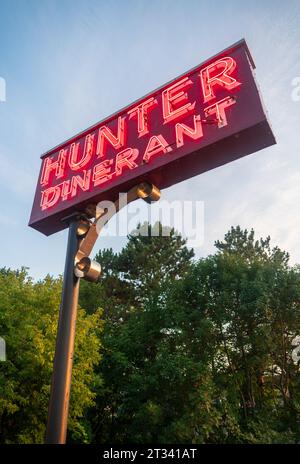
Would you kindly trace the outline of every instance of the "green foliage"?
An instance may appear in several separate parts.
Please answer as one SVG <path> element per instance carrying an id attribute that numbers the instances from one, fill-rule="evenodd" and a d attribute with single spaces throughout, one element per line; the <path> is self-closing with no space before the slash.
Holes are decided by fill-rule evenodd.
<path id="1" fill-rule="evenodd" d="M 237 227 L 230 230 L 223 241 L 216 241 L 217 254 L 192 262 L 193 254 L 187 249 L 183 240 L 172 231 L 169 238 L 161 237 L 130 236 L 127 246 L 117 256 L 110 250 L 98 254 L 97 258 L 104 266 L 104 277 L 98 289 L 105 316 L 105 330 L 103 336 L 103 359 L 98 369 L 104 380 L 104 387 L 97 392 L 97 412 L 91 417 L 94 442 L 229 443 L 285 443 L 299 441 L 299 367 L 292 359 L 292 339 L 298 334 L 300 318 L 300 269 L 288 267 L 288 255 L 277 248 L 271 249 L 270 238 L 255 240 L 253 231 L 244 231 Z"/>
<path id="2" fill-rule="evenodd" d="M 103 267 L 102 279 L 96 284 L 81 282 L 80 303 L 86 310 L 79 310 L 69 426 L 69 441 L 103 443 L 300 443 L 300 380 L 299 363 L 292 358 L 294 338 L 300 334 L 300 266 L 290 267 L 288 254 L 276 247 L 272 249 L 270 238 L 256 240 L 254 232 L 232 227 L 222 241 L 216 241 L 216 254 L 195 261 L 193 251 L 188 249 L 184 240 L 171 229 L 169 236 L 143 234 L 151 226 L 144 224 L 128 237 L 127 244 L 120 253 L 102 249 L 96 257 Z M 46 418 L 61 286 L 61 280 L 47 277 L 42 282 L 32 283 L 25 270 L 14 272 L 3 268 L 0 272 L 0 334 L 6 336 L 8 361 L 0 364 L 0 430 L 2 442 L 42 443 Z M 161 232 L 162 226 L 156 223 L 155 230 Z"/>
<path id="3" fill-rule="evenodd" d="M 0 272 L 0 333 L 6 341 L 7 353 L 7 361 L 0 363 L 0 443 L 40 443 L 44 442 L 45 426 L 47 414 L 57 326 L 57 321 L 61 290 L 61 279 L 54 279 L 48 276 L 43 280 L 35 283 L 29 278 L 25 269 L 14 272 L 3 268 Z M 87 316 L 81 308 L 78 315 L 76 338 L 76 354 L 74 362 L 69 427 L 71 439 L 76 439 L 82 442 L 88 442 L 90 438 L 84 415 L 86 408 L 92 405 L 94 400 L 93 384 L 95 384 L 93 369 L 100 359 L 99 351 L 100 345 L 100 340 L 99 336 L 101 327 L 99 313 Z"/>

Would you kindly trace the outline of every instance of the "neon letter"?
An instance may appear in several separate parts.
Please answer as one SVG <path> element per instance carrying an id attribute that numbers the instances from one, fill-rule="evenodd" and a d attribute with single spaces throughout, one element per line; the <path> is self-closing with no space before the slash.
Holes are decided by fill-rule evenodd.
<path id="1" fill-rule="evenodd" d="M 94 139 L 94 134 L 88 134 L 85 138 L 84 148 L 80 159 L 78 159 L 78 154 L 80 150 L 80 145 L 77 141 L 77 143 L 72 143 L 70 149 L 69 161 L 69 165 L 72 170 L 80 170 L 85 166 L 87 165 L 91 158 L 93 153 Z"/>
<path id="2" fill-rule="evenodd" d="M 113 160 L 106 160 L 94 166 L 92 179 L 95 186 L 99 185 L 111 179 L 113 173 L 111 173 L 111 165 L 113 164 Z"/>
<path id="3" fill-rule="evenodd" d="M 236 62 L 230 57 L 225 57 L 218 60 L 206 67 L 200 71 L 200 75 L 204 99 L 204 103 L 208 102 L 215 97 L 213 86 L 217 85 L 225 88 L 230 90 L 242 84 L 231 76 L 232 73 L 236 67 Z"/>
<path id="4" fill-rule="evenodd" d="M 173 150 L 172 149 L 171 147 L 167 142 L 162 135 L 156 135 L 158 136 L 153 136 L 150 138 L 144 154 L 143 159 L 146 163 L 147 162 L 155 155 L 162 152 L 164 154 Z"/>
<path id="5" fill-rule="evenodd" d="M 42 210 L 48 209 L 56 204 L 60 196 L 60 185 L 55 185 L 57 186 L 51 187 L 41 192 L 42 194 L 41 201 L 40 205 Z"/>
<path id="6" fill-rule="evenodd" d="M 105 155 L 104 151 L 105 145 L 105 141 L 110 143 L 115 149 L 121 149 L 125 144 L 125 117 L 118 117 L 118 127 L 117 136 L 115 136 L 109 128 L 105 126 L 100 127 L 98 134 L 97 150 L 96 151 L 97 157 L 103 158 Z"/>
<path id="7" fill-rule="evenodd" d="M 62 184 L 61 195 L 63 201 L 67 200 L 70 195 L 71 199 L 77 195 L 78 187 L 80 187 L 82 191 L 86 191 L 89 190 L 90 186 L 91 175 L 91 171 L 90 169 L 88 170 L 83 170 L 82 172 L 83 176 L 78 175 L 72 176 L 71 181 L 70 180 L 64 181 Z"/>
<path id="8" fill-rule="evenodd" d="M 59 151 L 59 153 L 57 158 L 54 162 L 53 158 L 47 158 L 44 160 L 41 178 L 40 185 L 45 186 L 49 183 L 50 173 L 55 170 L 55 175 L 56 179 L 64 177 L 65 173 L 66 158 L 66 154 L 67 150 L 63 149 Z"/>
<path id="9" fill-rule="evenodd" d="M 61 195 L 62 201 L 68 200 L 67 199 L 69 195 L 71 190 L 70 187 L 70 180 L 67 180 L 63 182 L 61 186 Z"/>
<path id="10" fill-rule="evenodd" d="M 200 114 L 193 117 L 194 121 L 194 128 L 191 128 L 186 125 L 181 123 L 177 123 L 175 127 L 177 148 L 178 148 L 184 145 L 184 140 L 183 136 L 184 134 L 194 140 L 196 140 L 202 137 L 203 133 Z"/>
<path id="11" fill-rule="evenodd" d="M 116 161 L 115 172 L 117 176 L 122 174 L 124 168 L 134 169 L 134 168 L 138 167 L 138 165 L 135 161 L 139 154 L 139 153 L 138 149 L 137 149 L 128 148 L 118 153 L 116 157 Z"/>
<path id="12" fill-rule="evenodd" d="M 195 106 L 195 102 L 193 103 L 189 102 L 182 106 L 174 109 L 174 106 L 188 99 L 187 93 L 182 90 L 189 88 L 193 83 L 187 76 L 176 83 L 166 89 L 162 93 L 162 101 L 163 111 L 164 123 L 167 123 L 189 112 L 193 111 Z"/>
<path id="13" fill-rule="evenodd" d="M 221 128 L 227 125 L 227 120 L 225 112 L 225 109 L 233 104 L 237 101 L 232 97 L 229 96 L 225 98 L 204 109 L 206 117 L 213 115 L 211 114 L 216 114 L 216 119 L 218 123 L 218 127 Z"/>
<path id="14" fill-rule="evenodd" d="M 76 197 L 78 188 L 79 186 L 82 191 L 86 191 L 89 190 L 90 186 L 91 172 L 90 168 L 89 170 L 83 170 L 83 178 L 79 175 L 73 176 L 71 182 L 71 197 Z"/>
<path id="15" fill-rule="evenodd" d="M 132 109 L 128 111 L 129 118 L 137 118 L 138 126 L 138 136 L 141 137 L 149 133 L 149 111 L 155 107 L 158 103 L 156 99 L 152 97 L 147 100 Z"/>

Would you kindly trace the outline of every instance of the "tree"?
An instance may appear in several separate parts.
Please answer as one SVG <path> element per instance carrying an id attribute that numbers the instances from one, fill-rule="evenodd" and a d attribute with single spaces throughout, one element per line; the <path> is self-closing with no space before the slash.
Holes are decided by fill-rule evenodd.
<path id="1" fill-rule="evenodd" d="M 167 228 L 163 229 L 161 224 L 157 223 L 152 227 L 147 223 L 139 224 L 134 234 L 128 235 L 128 243 L 120 253 L 113 253 L 112 249 L 106 249 L 97 253 L 95 258 L 102 266 L 102 277 L 99 283 L 91 285 L 83 281 L 80 292 L 80 302 L 90 312 L 95 311 L 99 306 L 104 309 L 104 316 L 116 320 L 126 317 L 133 309 L 142 308 L 144 303 L 157 298 L 162 299 L 168 286 L 186 272 L 194 255 L 193 251 L 185 246 L 186 241 L 181 238 L 173 229 Z"/>
<path id="2" fill-rule="evenodd" d="M 99 288 L 100 298 L 98 304 L 104 307 L 105 327 L 103 335 L 103 358 L 97 370 L 104 377 L 104 387 L 97 392 L 96 411 L 92 418 L 93 441 L 115 442 L 248 443 L 270 443 L 293 442 L 299 439 L 299 367 L 291 358 L 293 338 L 297 335 L 300 313 L 300 279 L 299 268 L 289 266 L 287 254 L 276 247 L 271 249 L 270 238 L 256 240 L 253 229 L 249 232 L 238 227 L 230 229 L 223 241 L 216 241 L 217 253 L 194 262 L 185 242 L 172 231 L 170 239 L 131 235 L 125 248 L 117 256 L 110 250 L 97 254 L 97 259 L 104 264 L 104 276 Z"/>
<path id="3" fill-rule="evenodd" d="M 162 226 L 157 224 L 153 228 L 160 231 L 160 235 L 152 235 L 153 229 L 148 225 L 140 225 L 137 231 L 144 233 L 131 234 L 125 248 L 112 258 L 112 250 L 101 252 L 96 257 L 104 268 L 104 276 L 101 285 L 102 296 L 99 304 L 104 308 L 105 328 L 103 336 L 103 360 L 98 369 L 104 379 L 104 389 L 99 392 L 97 399 L 97 412 L 101 419 L 100 425 L 96 417 L 92 418 L 95 429 L 95 440 L 124 442 L 129 441 L 150 441 L 161 439 L 172 440 L 174 433 L 165 430 L 165 425 L 172 416 L 172 411 L 178 410 L 173 421 L 179 421 L 179 410 L 182 405 L 189 379 L 185 377 L 187 359 L 180 363 L 180 352 L 168 353 L 169 340 L 168 327 L 169 323 L 165 308 L 168 291 L 175 281 L 179 281 L 188 271 L 194 252 L 186 248 L 184 240 L 171 229 L 168 236 L 162 236 Z M 176 403 L 171 401 L 175 390 L 170 389 L 169 374 L 177 385 L 178 391 Z"/>
<path id="4" fill-rule="evenodd" d="M 300 439 L 300 383 L 299 360 L 292 357 L 295 337 L 300 335 L 300 266 L 289 266 L 289 255 L 277 247 L 272 248 L 270 238 L 256 240 L 254 232 L 235 227 L 226 234 L 223 241 L 216 241 L 216 252 L 208 257 L 195 260 L 185 241 L 171 229 L 168 237 L 134 233 L 129 236 L 127 244 L 119 254 L 106 249 L 96 255 L 103 268 L 102 280 L 96 284 L 81 282 L 80 302 L 87 311 L 79 310 L 69 426 L 70 442 L 119 443 L 141 442 L 149 443 L 298 443 Z M 4 336 L 8 347 L 8 361 L 0 364 L 0 424 L 1 442 L 42 442 L 44 433 L 62 279 L 47 278 L 34 284 L 25 270 L 17 271 L 2 269 L 0 273 L 0 335 Z M 147 224 L 138 227 L 137 233 L 153 229 Z M 159 224 L 155 230 L 163 230 Z"/>
<path id="5" fill-rule="evenodd" d="M 0 443 L 43 443 L 46 423 L 58 317 L 62 282 L 61 278 L 55 279 L 48 276 L 44 279 L 35 283 L 29 278 L 26 270 L 12 271 L 3 268 L 0 272 L 0 333 L 6 341 L 7 353 L 7 361 L 0 364 Z M 98 312 L 90 316 L 86 316 L 84 309 L 79 309 L 76 336 L 76 343 L 70 405 L 69 436 L 71 441 L 88 442 L 90 430 L 85 416 L 86 408 L 93 405 L 94 397 L 93 388 L 102 380 L 93 373 L 94 365 L 99 362 L 100 336 L 101 329 L 100 316 Z"/>
<path id="6" fill-rule="evenodd" d="M 205 308 L 207 320 L 213 324 L 214 330 L 210 341 L 214 346 L 211 367 L 215 386 L 218 392 L 218 403 L 223 416 L 222 428 L 225 433 L 224 440 L 231 442 L 263 443 L 267 442 L 296 442 L 299 438 L 299 367 L 291 359 L 292 347 L 291 342 L 299 330 L 300 314 L 300 278 L 299 269 L 288 267 L 288 255 L 276 247 L 271 249 L 270 238 L 255 240 L 253 229 L 249 232 L 236 227 L 227 233 L 223 242 L 216 241 L 217 253 L 196 263 L 191 273 L 183 283 L 190 291 L 189 296 L 185 294 L 186 308 L 194 307 Z M 210 436 L 210 440 L 219 442 L 221 434 L 219 428 Z"/>

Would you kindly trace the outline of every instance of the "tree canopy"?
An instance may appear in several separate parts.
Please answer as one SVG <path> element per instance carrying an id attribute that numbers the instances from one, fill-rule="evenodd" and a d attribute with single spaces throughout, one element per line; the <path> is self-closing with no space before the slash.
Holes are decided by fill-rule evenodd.
<path id="1" fill-rule="evenodd" d="M 171 228 L 168 236 L 151 235 L 152 228 L 147 224 L 138 226 L 137 233 L 129 235 L 127 245 L 118 254 L 110 249 L 100 250 L 96 256 L 103 269 L 102 279 L 96 284 L 81 281 L 79 312 L 68 440 L 72 442 L 119 443 L 300 443 L 300 382 L 299 359 L 293 355 L 300 324 L 300 266 L 290 266 L 288 253 L 272 246 L 270 237 L 257 239 L 253 230 L 243 230 L 239 227 L 232 227 L 223 239 L 215 242 L 216 252 L 208 257 L 196 259 L 184 240 Z M 0 273 L 0 333 L 7 342 L 7 361 L 0 363 L 0 433 L 2 442 L 43 442 L 61 286 L 61 280 L 48 277 L 34 284 L 25 270 L 15 271 L 4 269 Z M 139 233 L 146 228 L 150 234 Z"/>
<path id="2" fill-rule="evenodd" d="M 0 363 L 0 443 L 43 443 L 45 432 L 55 345 L 62 280 L 49 277 L 35 283 L 28 276 L 27 270 L 14 271 L 7 269 L 0 269 L 0 333 L 6 343 L 6 361 Z M 91 438 L 89 423 L 85 420 L 86 409 L 93 405 L 95 394 L 93 390 L 94 386 L 101 383 L 101 379 L 94 373 L 94 368 L 100 360 L 100 344 L 101 324 L 100 312 L 96 312 L 92 315 L 87 315 L 83 309 L 79 309 L 76 332 L 76 344 L 72 384 L 69 424 L 70 440 L 89 442 Z"/>

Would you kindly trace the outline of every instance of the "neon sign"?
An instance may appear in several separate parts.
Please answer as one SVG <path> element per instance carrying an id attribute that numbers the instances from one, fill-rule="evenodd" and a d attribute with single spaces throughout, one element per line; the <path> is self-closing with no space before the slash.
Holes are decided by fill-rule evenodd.
<path id="1" fill-rule="evenodd" d="M 152 182 L 161 189 L 276 143 L 265 114 L 253 75 L 254 63 L 246 44 L 243 40 L 143 98 L 53 149 L 42 156 L 42 164 L 30 221 L 30 225 L 48 235 L 66 227 L 60 219 L 74 211 L 83 209 L 89 203 L 105 199 L 114 199 L 119 192 L 125 191 L 138 181 L 145 180 Z"/>

